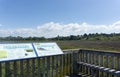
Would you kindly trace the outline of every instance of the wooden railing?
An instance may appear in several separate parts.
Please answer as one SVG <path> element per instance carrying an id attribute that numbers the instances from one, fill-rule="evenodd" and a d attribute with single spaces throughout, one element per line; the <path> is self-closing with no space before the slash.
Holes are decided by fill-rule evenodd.
<path id="1" fill-rule="evenodd" d="M 79 66 L 79 73 L 85 76 L 98 77 L 120 77 L 120 53 L 116 52 L 108 52 L 100 51 L 84 50 L 79 50 L 78 59 L 77 61 Z"/>
<path id="2" fill-rule="evenodd" d="M 79 74 L 83 76 L 84 77 L 120 77 L 120 53 L 114 52 L 95 51 L 90 50 L 78 50 L 78 52 L 72 53 L 73 52 L 63 54 L 61 55 L 46 56 L 42 57 L 33 58 L 17 60 L 5 61 L 0 62 L 0 77 L 63 77 L 68 76 L 72 74 L 77 75 Z"/>
<path id="3" fill-rule="evenodd" d="M 10 61 L 0 62 L 0 77 L 64 77 L 69 75 L 73 73 L 74 73 L 73 66 L 76 66 L 73 64 L 77 62 L 73 62 L 77 60 L 75 57 L 76 57 L 76 54 L 72 53 L 66 53 L 68 54 L 57 55 L 51 56 L 47 56 L 36 58 L 26 59 L 20 60 L 16 60 Z"/>

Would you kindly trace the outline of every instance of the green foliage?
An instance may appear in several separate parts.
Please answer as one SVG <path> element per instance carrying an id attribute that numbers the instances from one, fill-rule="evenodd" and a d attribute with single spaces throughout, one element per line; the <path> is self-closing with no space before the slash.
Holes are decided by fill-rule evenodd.
<path id="1" fill-rule="evenodd" d="M 63 36 L 59 36 L 59 35 L 56 37 L 51 38 L 39 37 L 21 37 L 19 36 L 15 37 L 11 36 L 5 37 L 0 37 L 0 41 L 48 41 L 46 40 L 51 41 L 51 40 L 54 41 L 68 40 L 120 40 L 120 33 L 115 33 L 107 34 L 103 33 L 97 34 L 99 33 L 91 34 L 86 34 L 86 33 L 82 35 L 77 35 Z"/>

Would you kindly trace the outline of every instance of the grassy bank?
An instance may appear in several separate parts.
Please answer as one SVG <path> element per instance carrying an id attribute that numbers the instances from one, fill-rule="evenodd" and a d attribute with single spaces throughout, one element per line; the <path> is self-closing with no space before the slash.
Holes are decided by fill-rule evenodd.
<path id="1" fill-rule="evenodd" d="M 78 48 L 83 49 L 87 49 L 100 50 L 114 51 L 118 51 L 119 53 L 120 49 L 120 41 L 83 41 L 79 40 L 75 41 L 74 40 L 72 41 L 57 41 L 58 45 L 63 49 L 77 49 Z"/>

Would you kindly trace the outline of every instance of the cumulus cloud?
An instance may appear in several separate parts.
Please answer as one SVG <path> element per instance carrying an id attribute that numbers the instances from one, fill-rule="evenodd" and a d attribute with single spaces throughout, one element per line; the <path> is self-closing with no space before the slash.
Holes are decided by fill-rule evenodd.
<path id="1" fill-rule="evenodd" d="M 37 27 L 38 30 L 42 32 L 39 32 L 45 35 L 43 36 L 51 37 L 59 35 L 61 36 L 76 35 L 81 35 L 85 33 L 115 33 L 113 32 L 118 33 L 120 32 L 120 21 L 119 21 L 117 22 L 116 22 L 110 25 L 94 25 L 85 23 L 85 22 L 81 24 L 77 23 L 63 24 L 51 22 Z"/>
<path id="2" fill-rule="evenodd" d="M 11 29 L 5 30 L 0 29 L 0 36 L 11 36 L 9 35 L 14 36 L 20 36 L 27 37 L 32 36 L 43 37 L 41 36 L 48 37 L 56 37 L 58 35 L 62 36 L 75 35 L 81 35 L 85 33 L 120 33 L 120 21 L 118 21 L 110 25 L 94 25 L 86 23 L 85 22 L 81 24 L 77 23 L 72 23 L 66 24 L 56 23 L 52 22 L 48 23 L 38 26 L 35 28 L 34 29 L 30 28 L 25 28 L 10 30 Z"/>

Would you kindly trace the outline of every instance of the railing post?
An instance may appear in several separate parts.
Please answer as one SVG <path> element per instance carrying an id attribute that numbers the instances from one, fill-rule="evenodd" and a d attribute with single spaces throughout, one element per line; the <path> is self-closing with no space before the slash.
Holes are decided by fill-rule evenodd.
<path id="1" fill-rule="evenodd" d="M 10 64 L 11 63 L 7 62 L 5 64 L 5 77 L 9 77 L 10 75 Z"/>
<path id="2" fill-rule="evenodd" d="M 52 77 L 54 77 L 54 56 L 52 56 Z"/>
<path id="3" fill-rule="evenodd" d="M 32 77 L 35 77 L 35 59 L 32 59 Z M 23 63 L 22 62 L 22 64 L 23 64 Z"/>
<path id="4" fill-rule="evenodd" d="M 13 77 L 16 77 L 17 75 L 17 69 L 18 65 L 17 67 L 17 61 L 14 61 L 13 68 L 14 68 L 14 72 Z M 21 73 L 20 72 L 20 74 L 21 74 Z"/>
<path id="5" fill-rule="evenodd" d="M 79 70 L 78 70 L 77 57 L 78 57 L 77 53 L 73 53 L 73 74 L 77 75 Z"/>
<path id="6" fill-rule="evenodd" d="M 20 63 L 20 77 L 23 77 L 23 60 L 21 60 Z M 16 62 L 14 62 L 14 67 L 15 65 L 14 70 L 16 70 Z M 15 72 L 14 77 L 16 77 L 16 73 Z"/>
<path id="7" fill-rule="evenodd" d="M 91 68 L 91 71 L 92 77 L 95 77 L 96 73 L 96 70 L 93 68 Z"/>
<path id="8" fill-rule="evenodd" d="M 27 70 L 27 77 L 30 77 L 30 64 L 28 63 L 30 63 L 28 59 L 25 61 L 27 62 L 26 66 Z"/>
<path id="9" fill-rule="evenodd" d="M 38 72 L 37 70 L 38 73 L 38 77 L 40 77 L 40 58 L 37 59 L 38 65 Z"/>
<path id="10" fill-rule="evenodd" d="M 0 63 L 0 77 L 2 77 L 2 63 Z"/>

